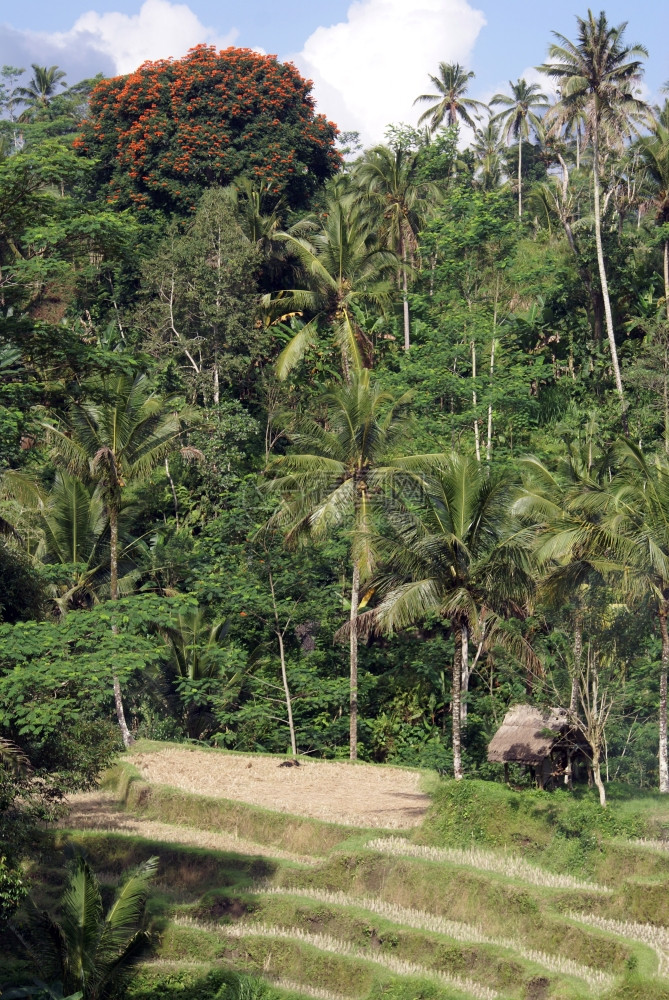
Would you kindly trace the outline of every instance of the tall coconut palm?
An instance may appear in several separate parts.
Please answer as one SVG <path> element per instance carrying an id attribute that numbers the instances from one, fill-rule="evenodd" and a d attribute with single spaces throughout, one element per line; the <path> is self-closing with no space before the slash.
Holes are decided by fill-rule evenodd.
<path id="1" fill-rule="evenodd" d="M 433 615 L 450 620 L 455 646 L 452 668 L 452 732 L 454 777 L 463 778 L 461 727 L 461 684 L 464 646 L 470 637 L 480 643 L 497 640 L 531 663 L 534 655 L 516 633 L 505 630 L 504 619 L 521 613 L 533 586 L 526 546 L 510 533 L 511 507 L 517 491 L 516 480 L 505 471 L 486 474 L 476 461 L 454 454 L 425 479 L 421 501 L 409 507 L 396 507 L 389 515 L 396 539 L 388 574 L 390 586 L 375 616 L 380 626 L 389 630 L 403 629 Z"/>
<path id="2" fill-rule="evenodd" d="M 149 940 L 147 932 L 140 927 L 149 886 L 158 868 L 158 857 L 152 857 L 139 866 L 117 891 L 114 899 L 105 914 L 100 886 L 86 859 L 79 857 L 71 863 L 69 878 L 60 902 L 60 911 L 57 917 L 44 912 L 39 920 L 40 948 L 36 960 L 49 978 L 57 979 L 62 986 L 63 997 L 76 992 L 85 1000 L 103 1000 L 121 985 L 125 976 L 140 957 Z"/>
<path id="3" fill-rule="evenodd" d="M 637 446 L 628 441 L 620 444 L 623 465 L 618 478 L 612 488 L 613 500 L 609 516 L 611 547 L 621 565 L 623 586 L 634 596 L 640 596 L 650 601 L 659 626 L 661 641 L 659 724 L 659 789 L 661 793 L 669 794 L 669 762 L 667 740 L 667 681 L 669 669 L 669 463 L 665 458 L 648 461 Z"/>
<path id="4" fill-rule="evenodd" d="M 514 504 L 514 512 L 524 523 L 532 525 L 534 558 L 539 572 L 538 587 L 539 596 L 549 605 L 569 610 L 573 632 L 570 709 L 575 714 L 578 707 L 579 679 L 582 675 L 583 627 L 587 596 L 593 587 L 603 585 L 612 570 L 611 560 L 603 555 L 608 537 L 602 530 L 602 520 L 607 508 L 607 483 L 601 462 L 595 460 L 592 442 L 588 442 L 584 454 L 574 445 L 555 470 L 551 470 L 537 458 L 530 456 L 523 460 L 524 489 Z"/>
<path id="5" fill-rule="evenodd" d="M 195 414 L 172 396 L 161 396 L 152 389 L 146 376 L 131 377 L 124 374 L 110 380 L 102 380 L 89 386 L 90 399 L 71 407 L 67 419 L 61 424 L 44 424 L 51 446 L 51 455 L 54 462 L 85 483 L 93 484 L 98 490 L 109 526 L 110 596 L 112 601 L 118 600 L 119 519 L 123 501 L 123 490 L 126 486 L 147 479 L 168 454 L 179 448 L 180 440 L 188 422 L 194 422 Z M 131 745 L 132 739 L 125 720 L 119 678 L 114 674 L 113 682 L 117 715 L 125 746 Z"/>
<path id="6" fill-rule="evenodd" d="M 596 250 L 609 344 L 616 387 L 620 399 L 622 428 L 627 429 L 626 406 L 616 344 L 608 285 L 602 245 L 600 192 L 601 174 L 601 154 L 603 146 L 620 148 L 625 138 L 634 132 L 636 123 L 648 117 L 648 106 L 634 95 L 632 88 L 642 74 L 642 58 L 648 55 L 643 45 L 624 45 L 625 22 L 615 27 L 609 25 L 604 11 L 596 18 L 589 9 L 587 19 L 577 18 L 578 30 L 577 42 L 573 42 L 558 33 L 553 33 L 559 42 L 549 47 L 550 62 L 538 68 L 560 83 L 560 99 L 550 112 L 554 130 L 559 131 L 578 113 L 583 115 L 586 129 L 585 138 L 592 145 L 593 159 L 594 212 Z"/>
<path id="7" fill-rule="evenodd" d="M 418 152 L 399 146 L 393 149 L 382 145 L 369 151 L 355 170 L 354 181 L 360 186 L 360 196 L 371 215 L 377 219 L 380 242 L 396 254 L 400 262 L 403 301 L 404 349 L 410 350 L 410 321 L 408 295 L 408 277 L 409 261 L 413 262 L 418 249 L 418 233 L 439 201 L 440 196 L 438 185 L 420 178 L 420 156 Z"/>
<path id="8" fill-rule="evenodd" d="M 499 124 L 493 119 L 489 119 L 485 127 L 476 129 L 474 135 L 474 140 L 470 148 L 477 162 L 476 177 L 483 190 L 491 190 L 498 186 L 502 173 L 502 155 L 503 145 L 501 140 Z"/>
<path id="9" fill-rule="evenodd" d="M 654 128 L 652 135 L 640 137 L 637 147 L 641 167 L 653 186 L 652 203 L 656 211 L 656 225 L 665 227 L 665 237 L 663 243 L 663 269 L 666 317 L 669 322 L 669 128 L 657 123 Z"/>
<path id="10" fill-rule="evenodd" d="M 385 506 L 388 486 L 399 473 L 414 464 L 429 464 L 431 456 L 407 458 L 403 453 L 410 427 L 405 411 L 409 395 L 395 399 L 372 382 L 368 369 L 352 373 L 350 382 L 327 393 L 321 402 L 327 413 L 325 426 L 313 420 L 304 421 L 290 436 L 294 447 L 286 454 L 276 457 L 269 462 L 267 490 L 280 498 L 280 503 L 269 525 L 284 530 L 287 543 L 322 539 L 338 526 L 345 526 L 350 537 L 351 587 L 349 625 L 350 683 L 350 758 L 357 758 L 357 727 L 358 614 L 361 601 L 361 584 L 370 579 L 376 566 L 375 525 Z"/>
<path id="11" fill-rule="evenodd" d="M 470 82 L 475 76 L 474 71 L 467 71 L 458 63 L 439 62 L 438 75 L 429 74 L 429 78 L 436 92 L 419 95 L 413 103 L 430 103 L 431 107 L 422 113 L 418 120 L 418 125 L 428 121 L 433 132 L 446 120 L 449 126 L 455 126 L 461 120 L 471 127 L 476 127 L 471 113 L 478 117 L 475 112 L 486 110 L 486 104 L 465 96 Z"/>
<path id="12" fill-rule="evenodd" d="M 63 87 L 66 73 L 55 65 L 48 68 L 35 64 L 31 64 L 33 75 L 27 87 L 17 87 L 15 91 L 16 96 L 27 106 L 20 116 L 20 120 L 27 120 L 37 112 L 46 109 L 51 99 L 57 92 L 59 86 Z"/>
<path id="13" fill-rule="evenodd" d="M 536 111 L 545 111 L 549 106 L 547 96 L 541 92 L 538 84 L 534 83 L 529 84 L 522 78 L 515 83 L 509 80 L 510 95 L 498 93 L 491 99 L 490 106 L 500 105 L 506 109 L 493 116 L 492 121 L 501 123 L 503 139 L 508 143 L 512 136 L 518 143 L 518 215 L 522 217 L 522 141 L 528 141 L 532 130 L 538 131 L 541 127 L 541 119 L 537 116 Z"/>
<path id="14" fill-rule="evenodd" d="M 279 378 L 284 379 L 310 348 L 317 344 L 319 325 L 329 328 L 341 353 L 343 373 L 348 377 L 351 371 L 371 362 L 371 344 L 359 320 L 359 311 L 368 305 L 382 311 L 390 304 L 392 289 L 391 280 L 397 269 L 397 256 L 390 251 L 378 247 L 369 221 L 345 198 L 330 200 L 326 207 L 326 219 L 323 228 L 315 231 L 313 225 L 302 225 L 295 231 L 278 233 L 277 237 L 297 260 L 297 276 L 305 287 L 281 290 L 278 294 L 264 296 L 263 305 L 271 319 L 280 319 L 296 315 L 304 316 L 308 320 L 291 339 L 278 358 L 276 370 Z"/>

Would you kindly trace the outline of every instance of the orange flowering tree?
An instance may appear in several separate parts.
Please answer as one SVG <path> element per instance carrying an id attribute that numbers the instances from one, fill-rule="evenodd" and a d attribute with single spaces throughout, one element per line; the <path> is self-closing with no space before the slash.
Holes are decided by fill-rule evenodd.
<path id="1" fill-rule="evenodd" d="M 243 176 L 266 182 L 294 208 L 305 206 L 316 189 L 339 167 L 339 156 L 334 147 L 337 127 L 315 111 L 310 82 L 303 79 L 291 64 L 281 64 L 276 57 L 233 47 L 221 51 L 200 44 L 182 59 L 147 62 L 130 75 L 102 80 L 90 95 L 90 116 L 82 124 L 74 146 L 97 160 L 109 202 L 123 207 L 156 208 L 183 214 L 193 210 L 204 189 Z"/>

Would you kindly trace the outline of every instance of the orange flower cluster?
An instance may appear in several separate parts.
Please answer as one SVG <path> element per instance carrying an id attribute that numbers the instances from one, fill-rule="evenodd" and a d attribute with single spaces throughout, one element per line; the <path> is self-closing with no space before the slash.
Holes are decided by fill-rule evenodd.
<path id="1" fill-rule="evenodd" d="M 242 174 L 267 181 L 296 208 L 308 202 L 316 187 L 338 168 L 340 160 L 333 146 L 337 127 L 315 112 L 310 81 L 304 80 L 291 64 L 280 64 L 276 57 L 233 47 L 218 52 L 214 47 L 202 45 L 191 50 L 184 59 L 147 62 L 131 75 L 101 81 L 91 96 L 91 115 L 82 125 L 74 146 L 97 158 L 104 179 L 110 186 L 110 202 L 181 212 L 190 211 L 204 188 L 213 184 L 225 184 Z"/>

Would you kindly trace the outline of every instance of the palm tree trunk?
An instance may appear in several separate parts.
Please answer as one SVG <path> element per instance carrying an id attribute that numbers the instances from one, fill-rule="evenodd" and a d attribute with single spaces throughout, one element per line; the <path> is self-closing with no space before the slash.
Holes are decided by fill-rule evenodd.
<path id="1" fill-rule="evenodd" d="M 461 626 L 462 652 L 461 689 L 460 696 L 460 709 L 461 725 L 466 725 L 467 719 L 467 699 L 470 675 L 469 652 L 469 635 L 467 625 Z"/>
<path id="2" fill-rule="evenodd" d="M 659 616 L 662 645 L 660 686 L 659 727 L 659 791 L 664 794 L 669 793 L 669 765 L 667 747 L 667 677 L 669 665 L 669 633 L 667 625 L 667 619 L 669 612 L 669 602 L 663 598 L 660 605 Z"/>
<path id="3" fill-rule="evenodd" d="M 520 219 L 522 216 L 522 135 L 519 138 L 518 172 L 518 213 Z"/>
<path id="4" fill-rule="evenodd" d="M 112 601 L 118 601 L 118 511 L 115 505 L 111 505 L 109 509 L 110 541 L 110 597 Z"/>
<path id="5" fill-rule="evenodd" d="M 403 312 L 404 334 L 404 350 L 408 351 L 410 347 L 410 321 L 408 297 L 408 280 L 406 266 L 407 262 L 406 255 L 406 248 L 404 240 L 400 235 L 401 248 L 401 252 L 404 265 L 402 273 Z"/>
<path id="6" fill-rule="evenodd" d="M 360 599 L 359 595 L 360 581 L 360 568 L 356 559 L 353 566 L 351 594 L 350 623 L 350 760 L 357 760 L 358 685 L 358 649 L 357 618 Z"/>
<path id="7" fill-rule="evenodd" d="M 621 405 L 621 421 L 624 433 L 628 434 L 628 427 L 626 407 L 614 333 L 611 307 L 602 245 L 601 228 L 598 135 L 597 125 L 595 125 L 593 140 L 594 207 L 595 223 L 595 236 L 598 266 L 605 314 L 607 331 L 616 386 Z"/>
<path id="8" fill-rule="evenodd" d="M 665 453 L 669 454 L 669 386 L 668 382 L 669 372 L 669 345 L 665 344 L 663 368 L 663 392 L 664 414 L 664 441 Z"/>
<path id="9" fill-rule="evenodd" d="M 109 509 L 110 539 L 110 596 L 112 601 L 118 601 L 118 510 L 115 504 L 112 504 Z M 125 716 L 119 677 L 114 673 L 113 678 L 113 689 L 116 713 L 124 745 L 126 749 L 133 745 L 134 740 L 128 728 Z M 118 626 L 113 623 L 112 628 L 113 634 L 118 634 Z"/>
<path id="10" fill-rule="evenodd" d="M 452 723 L 453 767 L 455 780 L 461 780 L 463 776 L 461 749 L 461 686 L 462 664 L 462 627 L 456 623 L 454 629 L 455 648 L 452 671 L 452 686 L 451 701 Z"/>
<path id="11" fill-rule="evenodd" d="M 166 455 L 164 462 L 165 471 L 169 482 L 174 504 L 175 519 L 176 529 L 179 530 L 179 516 L 178 497 L 173 479 L 171 475 L 168 458 Z"/>

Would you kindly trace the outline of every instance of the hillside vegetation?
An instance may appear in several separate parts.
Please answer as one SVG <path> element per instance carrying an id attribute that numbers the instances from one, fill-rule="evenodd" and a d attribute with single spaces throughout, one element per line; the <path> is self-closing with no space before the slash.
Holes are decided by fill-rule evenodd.
<path id="1" fill-rule="evenodd" d="M 484 105 L 470 69 L 454 62 L 425 68 L 425 93 L 416 96 L 416 126 L 389 123 L 383 142 L 369 148 L 318 113 L 308 80 L 270 54 L 198 45 L 184 57 L 145 63 L 128 75 L 71 82 L 60 67 L 0 68 L 0 931 L 6 954 L 0 981 L 40 1000 L 240 1000 L 286 993 L 365 1000 L 468 996 L 486 998 L 664 997 L 667 956 L 669 573 L 669 86 L 647 101 L 641 86 L 647 52 L 603 13 L 588 12 L 535 56 L 552 91 L 519 77 Z"/>

